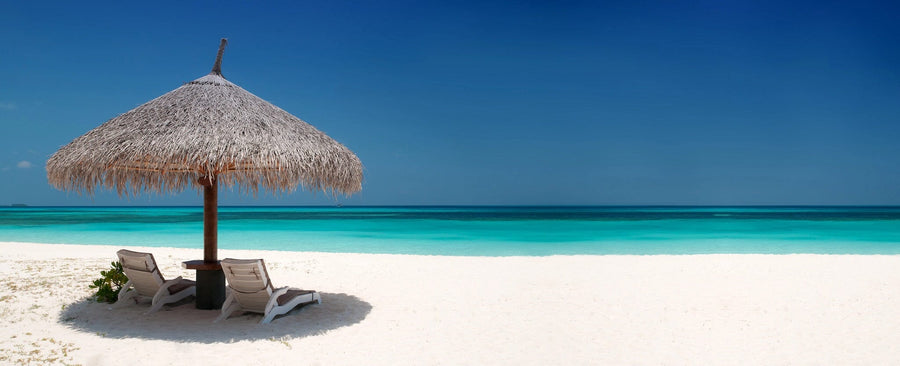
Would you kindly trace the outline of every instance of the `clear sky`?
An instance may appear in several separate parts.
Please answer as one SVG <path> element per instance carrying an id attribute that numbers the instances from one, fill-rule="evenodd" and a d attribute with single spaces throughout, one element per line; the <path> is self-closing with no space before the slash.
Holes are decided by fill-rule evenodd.
<path id="1" fill-rule="evenodd" d="M 46 183 L 45 160 L 61 146 L 107 120 L 210 72 L 221 36 L 230 39 L 223 61 L 224 77 L 306 121 L 355 151 L 366 167 L 363 191 L 347 199 L 300 191 L 288 195 L 251 197 L 223 189 L 219 204 L 483 205 L 643 205 L 900 204 L 900 7 L 897 2 L 841 1 L 520 1 L 391 1 L 224 1 L 82 2 L 6 1 L 0 11 L 0 205 L 200 205 L 203 197 L 192 190 L 179 195 L 144 195 L 126 200 L 105 192 L 91 198 L 55 190 Z"/>

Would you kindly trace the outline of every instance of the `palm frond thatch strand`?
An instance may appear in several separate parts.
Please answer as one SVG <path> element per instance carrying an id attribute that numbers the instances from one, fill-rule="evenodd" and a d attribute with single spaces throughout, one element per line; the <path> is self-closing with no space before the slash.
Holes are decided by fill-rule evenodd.
<path id="1" fill-rule="evenodd" d="M 225 79 L 218 68 L 221 62 L 221 47 L 214 71 L 108 121 L 60 148 L 47 162 L 48 181 L 57 188 L 92 194 L 96 186 L 116 190 L 120 195 L 135 194 L 140 191 L 163 192 L 177 192 L 197 186 L 198 179 L 214 177 L 220 184 L 232 185 L 255 193 L 261 188 L 274 192 L 292 191 L 301 186 L 309 190 L 348 194 L 360 191 L 363 175 L 361 162 L 352 151 L 307 123 L 258 97 Z"/>

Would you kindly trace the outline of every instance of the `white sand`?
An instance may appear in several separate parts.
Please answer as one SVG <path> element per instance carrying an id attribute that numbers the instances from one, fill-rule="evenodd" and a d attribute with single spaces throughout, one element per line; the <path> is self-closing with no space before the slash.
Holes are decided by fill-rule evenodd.
<path id="1" fill-rule="evenodd" d="M 148 303 L 115 308 L 88 301 L 88 283 L 113 260 L 116 247 L 0 243 L 0 363 L 112 365 L 117 363 L 172 364 L 218 363 L 243 365 L 262 364 L 378 365 L 393 364 L 505 365 L 509 364 L 768 365 L 884 365 L 900 363 L 900 256 L 746 255 L 639 256 L 457 257 L 311 253 L 220 250 L 220 257 L 265 258 L 276 286 L 289 285 L 321 291 L 324 304 L 304 307 L 265 325 L 257 325 L 260 315 L 246 313 L 213 325 L 217 311 L 196 310 L 190 302 L 144 316 Z M 200 258 L 201 249 L 136 248 L 154 253 L 166 277 L 195 277 L 192 271 L 180 269 L 180 261 Z"/>

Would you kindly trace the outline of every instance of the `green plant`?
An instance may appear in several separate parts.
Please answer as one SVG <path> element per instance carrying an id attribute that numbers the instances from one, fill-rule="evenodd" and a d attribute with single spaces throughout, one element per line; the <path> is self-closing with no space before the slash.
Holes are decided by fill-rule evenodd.
<path id="1" fill-rule="evenodd" d="M 117 262 L 111 262 L 111 269 L 100 272 L 101 278 L 94 280 L 92 284 L 88 286 L 97 291 L 94 295 L 96 301 L 101 302 L 113 303 L 118 300 L 118 295 L 122 288 L 122 287 L 128 280 L 123 271 L 121 263 Z"/>

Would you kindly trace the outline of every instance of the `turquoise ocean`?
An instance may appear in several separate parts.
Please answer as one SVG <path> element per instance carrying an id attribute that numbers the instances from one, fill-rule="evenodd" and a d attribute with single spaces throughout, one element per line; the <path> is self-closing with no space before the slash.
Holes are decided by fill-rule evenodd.
<path id="1" fill-rule="evenodd" d="M 803 253 L 834 254 L 900 254 L 900 207 L 603 207 L 219 207 L 219 247 L 223 249 L 263 249 L 268 250 L 472 256 L 531 256 L 587 254 L 594 255 L 621 254 L 640 255 L 659 254 L 757 253 L 774 254 Z M 202 207 L 9 207 L 0 209 L 0 241 L 51 243 L 202 248 Z"/>

